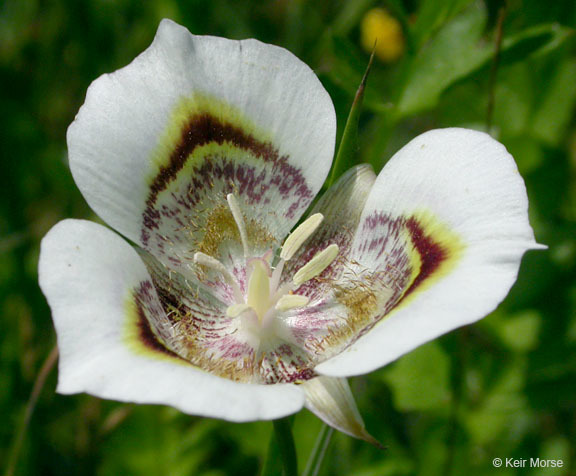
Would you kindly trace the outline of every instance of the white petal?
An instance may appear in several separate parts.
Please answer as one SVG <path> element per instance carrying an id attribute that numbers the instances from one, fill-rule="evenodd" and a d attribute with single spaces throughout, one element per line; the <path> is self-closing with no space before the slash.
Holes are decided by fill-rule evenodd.
<path id="1" fill-rule="evenodd" d="M 362 439 L 380 447 L 380 444 L 366 431 L 364 423 L 358 410 L 348 383 L 346 379 L 326 377 L 317 377 L 303 383 L 302 386 L 306 395 L 306 401 L 305 406 L 327 424 L 338 430 L 356 438 Z"/>
<path id="2" fill-rule="evenodd" d="M 97 224 L 76 220 L 67 220 L 56 225 L 43 240 L 39 268 L 40 285 L 49 302 L 57 332 L 60 354 L 58 391 L 66 394 L 84 392 L 104 398 L 133 402 L 171 405 L 187 413 L 221 418 L 233 421 L 244 421 L 276 418 L 298 411 L 303 405 L 303 392 L 294 385 L 256 385 L 237 383 L 202 371 L 148 342 L 135 342 L 129 331 L 133 314 L 127 300 L 137 286 L 151 281 L 148 272 L 136 252 L 116 234 Z M 152 287 L 150 302 L 152 307 L 157 296 Z"/>
<path id="3" fill-rule="evenodd" d="M 185 28 L 164 19 L 151 46 L 124 69 L 99 77 L 89 88 L 85 103 L 68 131 L 70 165 L 77 184 L 91 207 L 109 224 L 162 259 L 163 253 L 176 262 L 188 259 L 201 240 L 209 211 L 226 204 L 226 195 L 233 192 L 246 218 L 249 236 L 251 219 L 255 219 L 273 238 L 281 240 L 294 225 L 320 188 L 330 168 L 334 146 L 335 116 L 331 100 L 312 70 L 287 50 L 253 40 L 234 41 L 213 37 L 192 36 Z"/>
<path id="4" fill-rule="evenodd" d="M 412 259 L 417 263 L 415 275 L 403 274 L 409 285 L 395 308 L 373 328 L 345 351 L 317 367 L 319 373 L 334 376 L 349 376 L 368 372 L 392 361 L 416 347 L 453 329 L 476 321 L 491 312 L 504 298 L 516 279 L 521 258 L 526 250 L 540 248 L 534 241 L 527 213 L 528 204 L 525 187 L 514 162 L 503 146 L 484 133 L 462 129 L 433 130 L 416 138 L 394 156 L 379 175 L 368 199 L 353 246 L 352 256 L 366 267 L 392 275 L 410 271 Z"/>

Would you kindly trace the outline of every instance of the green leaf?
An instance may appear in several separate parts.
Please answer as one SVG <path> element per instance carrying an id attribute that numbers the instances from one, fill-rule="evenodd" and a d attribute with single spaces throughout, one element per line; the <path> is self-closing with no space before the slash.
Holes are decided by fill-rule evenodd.
<path id="1" fill-rule="evenodd" d="M 519 358 L 508 362 L 501 368 L 499 377 L 493 386 L 487 390 L 484 397 L 479 405 L 464 414 L 464 423 L 472 440 L 478 444 L 483 445 L 487 444 L 506 434 L 508 439 L 522 427 L 530 424 L 529 420 L 530 416 L 526 400 L 522 392 L 526 373 L 526 361 Z"/>
<path id="2" fill-rule="evenodd" d="M 544 93 L 543 99 L 534 116 L 531 122 L 533 135 L 549 145 L 558 145 L 567 130 L 573 111 L 576 100 L 576 59 L 571 58 L 559 64 L 553 73 Z"/>
<path id="3" fill-rule="evenodd" d="M 502 42 L 501 61 L 502 66 L 526 60 L 530 57 L 539 56 L 543 56 L 556 50 L 565 44 L 574 34 L 574 30 L 555 24 L 540 24 L 526 29 L 518 33 L 505 37 Z"/>
<path id="4" fill-rule="evenodd" d="M 565 469 L 565 467 L 570 458 L 570 452 L 571 445 L 568 439 L 559 436 L 555 436 L 542 441 L 538 455 L 541 460 L 561 460 Z M 556 467 L 536 467 L 531 470 L 530 475 L 533 476 L 557 476 L 563 472 Z"/>
<path id="5" fill-rule="evenodd" d="M 427 40 L 433 34 L 455 14 L 471 2 L 471 0 L 429 0 L 421 2 L 421 6 L 416 15 L 416 20 L 412 29 L 414 41 L 417 46 L 422 46 Z"/>
<path id="6" fill-rule="evenodd" d="M 408 69 L 407 78 L 404 88 L 399 97 L 397 105 L 397 114 L 401 117 L 406 117 L 435 106 L 444 90 L 452 84 L 477 69 L 488 60 L 491 54 L 491 46 L 480 44 L 480 40 L 486 21 L 486 10 L 482 5 L 473 5 L 444 26 L 429 44 L 420 50 Z"/>
<path id="7" fill-rule="evenodd" d="M 395 407 L 401 411 L 428 410 L 446 407 L 450 399 L 450 365 L 448 357 L 441 347 L 434 341 L 415 350 L 403 357 L 385 373 L 384 378 L 390 386 L 393 394 Z"/>
<path id="8" fill-rule="evenodd" d="M 339 11 L 339 13 L 332 24 L 332 29 L 336 34 L 344 36 L 348 34 L 360 21 L 365 12 L 377 1 L 374 0 L 355 0 L 353 1 L 343 2 L 343 6 Z"/>
<path id="9" fill-rule="evenodd" d="M 184 417 L 175 410 L 168 408 L 145 406 L 135 406 L 131 415 L 104 443 L 103 457 L 98 470 L 98 476 L 126 474 L 135 476 L 164 475 L 185 476 L 191 474 L 203 475 L 202 468 L 217 445 L 214 436 L 221 425 L 218 421 L 209 419 L 195 420 L 193 425 L 183 424 L 189 417 Z"/>
<path id="10" fill-rule="evenodd" d="M 515 158 L 519 171 L 523 176 L 530 173 L 540 167 L 545 160 L 545 156 L 542 144 L 531 135 L 523 134 L 518 136 L 512 137 L 506 139 L 506 146 L 511 155 Z"/>
<path id="11" fill-rule="evenodd" d="M 494 44 L 482 41 L 482 36 L 486 22 L 486 10 L 483 4 L 474 4 L 446 24 L 429 43 L 421 49 L 408 67 L 404 89 L 400 93 L 397 105 L 397 113 L 400 118 L 410 116 L 422 111 L 435 107 L 444 91 L 456 82 L 464 79 L 489 64 L 494 54 Z M 544 56 L 563 46 L 572 35 L 574 30 L 555 24 L 543 24 L 506 36 L 502 42 L 500 63 L 501 67 L 524 61 L 532 57 Z M 561 83 L 563 78 L 558 78 Z"/>
<path id="12" fill-rule="evenodd" d="M 503 321 L 500 330 L 500 336 L 510 349 L 523 352 L 534 349 L 538 343 L 538 337 L 541 321 L 541 317 L 539 313 L 535 311 L 524 311 L 510 317 Z"/>
<path id="13" fill-rule="evenodd" d="M 533 105 L 536 101 L 535 82 L 533 78 L 534 64 L 523 62 L 506 68 L 500 71 L 495 89 L 495 104 L 493 122 L 497 130 L 499 130 L 502 137 L 515 137 L 523 134 L 529 126 L 531 120 Z M 487 97 L 485 89 L 483 94 Z"/>

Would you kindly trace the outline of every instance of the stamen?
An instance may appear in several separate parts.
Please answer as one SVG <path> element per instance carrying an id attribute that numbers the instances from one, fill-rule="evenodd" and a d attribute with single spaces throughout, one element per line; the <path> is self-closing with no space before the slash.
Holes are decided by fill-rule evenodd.
<path id="1" fill-rule="evenodd" d="M 280 256 L 283 260 L 287 261 L 291 259 L 305 241 L 311 236 L 321 223 L 324 217 L 321 213 L 316 213 L 308 218 L 295 229 L 288 237 L 285 241 L 281 250 Z"/>
<path id="2" fill-rule="evenodd" d="M 206 254 L 201 252 L 194 253 L 194 261 L 195 263 L 212 269 L 220 273 L 230 285 L 233 290 L 235 299 L 238 301 L 244 300 L 237 282 L 232 275 L 221 262 L 214 258 Z"/>
<path id="3" fill-rule="evenodd" d="M 244 303 L 240 303 L 229 306 L 226 311 L 227 316 L 233 318 L 238 316 L 244 312 L 248 310 L 253 309 L 250 306 Z"/>
<path id="4" fill-rule="evenodd" d="M 316 254 L 312 259 L 296 272 L 293 278 L 293 284 L 297 287 L 322 273 L 334 260 L 338 254 L 340 248 L 335 244 L 331 244 L 322 251 Z"/>
<path id="5" fill-rule="evenodd" d="M 244 255 L 245 258 L 248 257 L 248 244 L 246 228 L 244 218 L 242 213 L 238 202 L 235 196 L 231 193 L 227 195 L 227 199 L 229 207 L 236 223 L 239 231 L 242 243 Z"/>
<path id="6" fill-rule="evenodd" d="M 281 297 L 276 304 L 275 309 L 281 311 L 286 311 L 292 309 L 300 308 L 306 306 L 309 302 L 309 297 L 293 294 L 288 294 Z"/>

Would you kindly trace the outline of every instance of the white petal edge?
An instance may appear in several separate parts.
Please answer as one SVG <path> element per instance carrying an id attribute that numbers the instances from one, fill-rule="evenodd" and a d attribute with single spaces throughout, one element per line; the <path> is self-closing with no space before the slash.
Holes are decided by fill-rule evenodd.
<path id="1" fill-rule="evenodd" d="M 113 73 L 103 75 L 92 83 L 88 90 L 85 102 L 67 133 L 70 164 L 74 179 L 91 208 L 110 225 L 135 242 L 140 243 L 141 220 L 149 190 L 148 180 L 151 169 L 148 159 L 157 147 L 175 107 L 181 99 L 198 92 L 225 101 L 243 113 L 258 126 L 270 133 L 281 155 L 287 155 L 291 164 L 301 168 L 309 187 L 315 195 L 322 185 L 330 168 L 334 149 L 336 126 L 335 112 L 330 97 L 312 70 L 289 51 L 251 39 L 236 41 L 216 37 L 191 35 L 187 29 L 169 20 L 162 20 L 151 46 L 127 66 Z M 274 221 L 279 238 L 288 233 L 300 216 L 294 216 L 292 220 Z M 284 203 L 277 203 L 268 210 L 280 215 Z"/>
<path id="2" fill-rule="evenodd" d="M 295 385 L 254 385 L 238 383 L 211 375 L 187 365 L 135 353 L 125 342 L 125 304 L 127 291 L 150 276 L 139 256 L 122 238 L 103 226 L 83 220 L 66 220 L 55 225 L 42 241 L 39 269 L 40 285 L 49 303 L 57 333 L 60 352 L 58 392 L 65 394 L 84 392 L 103 398 L 129 402 L 170 405 L 186 413 L 220 418 L 232 421 L 247 421 L 278 418 L 296 412 L 303 407 L 304 393 Z"/>
<path id="3" fill-rule="evenodd" d="M 375 211 L 381 211 L 395 217 L 405 217 L 420 211 L 429 212 L 438 220 L 460 236 L 466 248 L 453 270 L 422 290 L 418 290 L 345 351 L 316 367 L 317 373 L 338 377 L 364 374 L 387 364 L 422 344 L 454 329 L 476 321 L 493 311 L 505 297 L 516 279 L 522 256 L 528 249 L 545 249 L 534 241 L 533 232 L 528 221 L 528 203 L 524 184 L 513 159 L 503 146 L 485 133 L 465 129 L 451 128 L 429 131 L 416 138 L 394 155 L 379 175 L 366 204 L 361 221 Z M 356 242 L 360 242 L 363 236 L 356 236 Z"/>

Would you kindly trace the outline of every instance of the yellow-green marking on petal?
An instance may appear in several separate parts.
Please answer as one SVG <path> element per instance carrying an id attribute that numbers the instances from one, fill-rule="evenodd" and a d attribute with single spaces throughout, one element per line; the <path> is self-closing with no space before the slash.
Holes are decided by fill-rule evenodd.
<path id="1" fill-rule="evenodd" d="M 152 283 L 148 281 L 144 281 L 136 288 L 129 291 L 125 301 L 125 309 L 126 323 L 125 327 L 124 340 L 128 347 L 137 354 L 144 355 L 151 358 L 163 360 L 167 360 L 173 363 L 178 363 L 184 365 L 193 365 L 176 354 L 165 346 L 161 339 L 153 330 L 148 320 L 148 316 L 152 313 L 164 313 L 153 296 L 154 290 Z"/>

